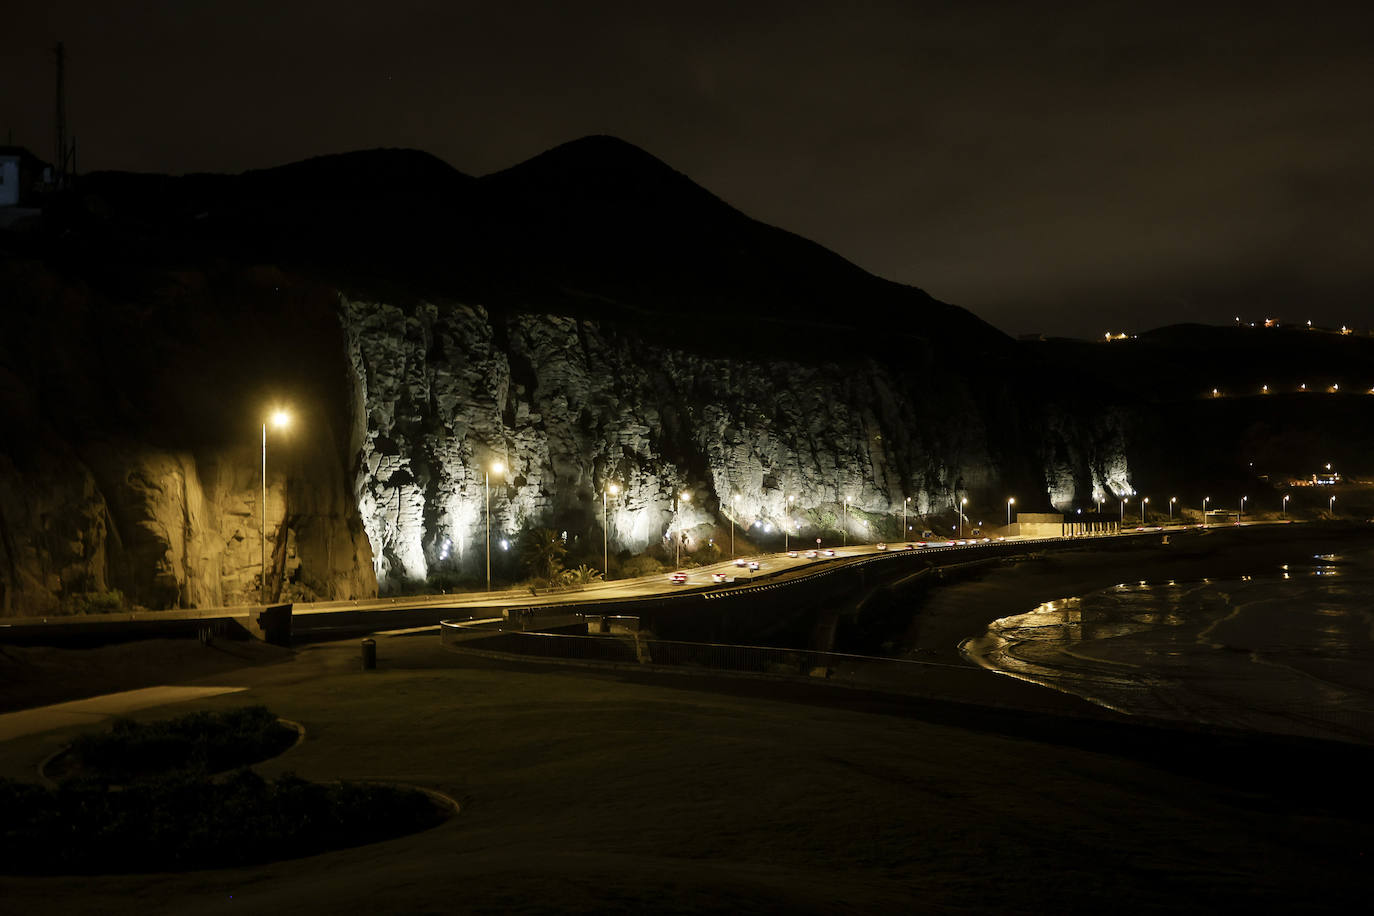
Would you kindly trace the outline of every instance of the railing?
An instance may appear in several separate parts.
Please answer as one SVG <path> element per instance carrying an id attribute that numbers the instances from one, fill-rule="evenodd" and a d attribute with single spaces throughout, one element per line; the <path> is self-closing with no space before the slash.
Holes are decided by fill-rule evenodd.
<path id="1" fill-rule="evenodd" d="M 466 622 L 444 621 L 441 626 L 441 640 L 446 648 L 456 651 L 597 665 L 627 666 L 679 672 L 724 673 L 771 677 L 812 679 L 887 692 L 964 700 L 980 694 L 997 675 L 978 667 L 790 648 L 661 640 L 633 634 L 618 636 L 587 636 L 475 627 Z"/>

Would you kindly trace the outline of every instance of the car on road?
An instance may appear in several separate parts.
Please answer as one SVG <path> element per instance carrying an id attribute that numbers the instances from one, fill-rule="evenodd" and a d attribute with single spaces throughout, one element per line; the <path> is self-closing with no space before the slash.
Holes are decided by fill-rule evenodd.
<path id="1" fill-rule="evenodd" d="M 881 552 L 885 551 L 889 548 L 886 543 L 881 543 L 876 544 L 876 550 Z"/>
<path id="2" fill-rule="evenodd" d="M 737 567 L 746 567 L 746 562 L 743 558 L 739 558 L 734 561 L 734 565 Z"/>
<path id="3" fill-rule="evenodd" d="M 917 544 L 913 543 L 908 543 L 905 545 L 905 549 L 912 550 L 916 549 Z"/>
<path id="4" fill-rule="evenodd" d="M 670 579 L 673 584 L 685 584 L 688 580 L 688 575 L 684 572 L 676 572 L 671 575 Z"/>
<path id="5" fill-rule="evenodd" d="M 724 583 L 728 581 L 726 573 L 721 572 L 716 572 L 712 574 L 712 581 L 717 584 Z"/>
<path id="6" fill-rule="evenodd" d="M 750 561 L 748 564 L 748 568 L 751 572 L 756 571 L 760 569 L 760 563 L 757 561 Z"/>
<path id="7" fill-rule="evenodd" d="M 823 554 L 827 557 L 835 557 L 835 549 L 824 549 Z"/>
<path id="8" fill-rule="evenodd" d="M 816 550 L 808 550 L 805 555 L 807 559 L 816 559 L 820 556 Z"/>
<path id="9" fill-rule="evenodd" d="M 798 558 L 798 551 L 792 550 L 787 552 L 787 556 L 790 558 Z"/>

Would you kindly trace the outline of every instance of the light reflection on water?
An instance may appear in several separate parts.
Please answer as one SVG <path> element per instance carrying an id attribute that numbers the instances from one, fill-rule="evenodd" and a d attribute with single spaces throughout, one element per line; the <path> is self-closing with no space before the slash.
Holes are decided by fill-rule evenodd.
<path id="1" fill-rule="evenodd" d="M 1316 556 L 1309 564 L 1241 579 L 1125 584 L 1077 597 L 1055 599 L 1023 614 L 996 620 L 984 635 L 964 642 L 964 656 L 985 667 L 1068 692 L 1123 712 L 1235 727 L 1374 743 L 1374 550 L 1358 554 Z"/>

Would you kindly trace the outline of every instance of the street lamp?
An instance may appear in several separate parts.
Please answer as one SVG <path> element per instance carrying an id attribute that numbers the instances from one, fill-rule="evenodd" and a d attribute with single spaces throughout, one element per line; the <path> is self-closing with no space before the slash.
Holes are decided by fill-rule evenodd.
<path id="1" fill-rule="evenodd" d="M 959 539 L 963 539 L 964 510 L 963 508 L 968 502 L 967 498 L 961 498 L 959 509 L 959 520 L 958 535 Z"/>
<path id="2" fill-rule="evenodd" d="M 902 539 L 905 540 L 910 538 L 907 518 L 910 500 L 910 497 L 906 497 L 904 501 L 903 510 L 903 528 Z"/>
<path id="3" fill-rule="evenodd" d="M 1334 517 L 1334 502 L 1336 497 L 1334 495 L 1329 498 L 1329 516 Z"/>
<path id="4" fill-rule="evenodd" d="M 1176 501 L 1177 497 L 1171 497 L 1169 503 L 1169 524 L 1172 525 L 1173 519 L 1173 506 Z"/>
<path id="5" fill-rule="evenodd" d="M 1290 495 L 1285 494 L 1282 498 L 1281 503 L 1281 517 L 1286 520 L 1286 504 L 1290 498 Z"/>
<path id="6" fill-rule="evenodd" d="M 506 468 L 502 462 L 496 461 L 491 464 L 485 473 L 486 530 L 486 567 L 487 591 L 491 592 L 491 524 L 490 501 L 490 476 L 494 474 L 499 475 L 504 474 Z"/>
<path id="7" fill-rule="evenodd" d="M 1124 506 L 1129 501 L 1129 497 L 1121 497 L 1120 508 L 1120 523 L 1124 528 Z"/>
<path id="8" fill-rule="evenodd" d="M 1243 515 L 1244 505 L 1248 497 L 1243 495 L 1240 500 L 1238 518 L 1238 525 L 1243 521 Z"/>
<path id="9" fill-rule="evenodd" d="M 847 547 L 847 531 L 850 499 L 846 498 L 844 502 L 844 513 L 842 521 L 842 547 Z"/>
<path id="10" fill-rule="evenodd" d="M 1145 515 L 1146 507 L 1149 501 L 1149 497 L 1144 497 L 1141 503 L 1141 524 L 1143 528 L 1145 521 Z"/>
<path id="11" fill-rule="evenodd" d="M 681 531 L 679 526 L 675 539 L 675 544 L 676 548 L 675 555 L 675 567 L 680 566 Z M 677 502 L 691 503 L 691 492 L 683 491 L 678 496 Z M 676 515 L 678 511 L 678 506 L 675 501 L 674 514 Z"/>
<path id="12" fill-rule="evenodd" d="M 788 507 L 788 517 L 785 524 L 783 525 L 785 542 L 785 552 L 789 552 L 789 528 L 793 520 L 792 517 L 794 497 L 789 495 L 787 499 Z"/>
<path id="13" fill-rule="evenodd" d="M 1008 499 L 1007 504 L 1007 522 L 1008 528 L 1012 523 L 1012 518 L 1011 513 L 1012 507 L 1015 502 L 1015 498 L 1013 497 Z"/>
<path id="14" fill-rule="evenodd" d="M 260 517 L 260 600 L 265 606 L 267 602 L 267 584 L 265 546 L 266 493 L 266 450 L 268 421 L 277 429 L 283 429 L 290 424 L 290 415 L 283 409 L 277 409 L 262 423 L 262 464 Z"/>
<path id="15" fill-rule="evenodd" d="M 605 580 L 609 581 L 608 548 L 608 496 L 618 495 L 619 489 L 618 484 L 610 483 L 603 490 L 603 572 Z"/>
<path id="16" fill-rule="evenodd" d="M 735 494 L 732 499 L 733 505 L 731 516 L 731 558 L 734 559 L 735 555 L 735 542 L 734 538 L 735 532 L 735 515 L 738 510 L 739 495 Z"/>

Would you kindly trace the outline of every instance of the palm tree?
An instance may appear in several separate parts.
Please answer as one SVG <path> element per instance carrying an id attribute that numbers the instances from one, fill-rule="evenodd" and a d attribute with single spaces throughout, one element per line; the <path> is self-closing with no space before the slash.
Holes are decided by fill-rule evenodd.
<path id="1" fill-rule="evenodd" d="M 563 581 L 569 585 L 582 587 L 592 583 L 602 578 L 602 571 L 583 564 L 575 569 L 565 570 L 562 574 Z"/>
<path id="2" fill-rule="evenodd" d="M 542 579 L 551 583 L 557 580 L 563 568 L 562 561 L 567 551 L 566 545 L 556 532 L 550 529 L 542 528 L 528 531 L 523 539 L 522 560 L 528 572 L 532 577 Z"/>

